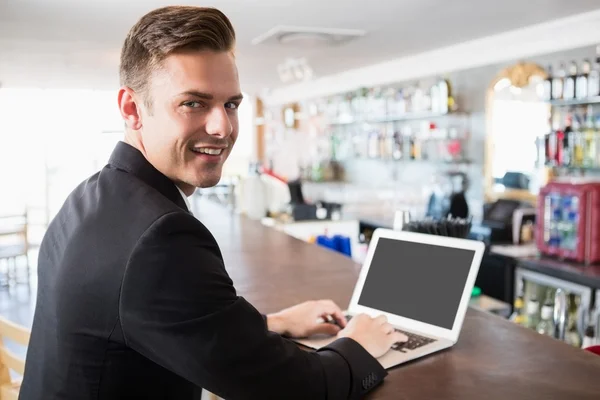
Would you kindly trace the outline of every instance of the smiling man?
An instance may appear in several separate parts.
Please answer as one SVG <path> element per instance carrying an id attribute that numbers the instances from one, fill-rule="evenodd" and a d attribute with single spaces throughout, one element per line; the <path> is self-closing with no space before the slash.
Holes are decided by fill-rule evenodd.
<path id="1" fill-rule="evenodd" d="M 403 339 L 383 317 L 356 316 L 347 324 L 338 306 L 328 300 L 310 301 L 265 317 L 237 293 L 225 268 L 217 242 L 205 226 L 188 211 L 187 198 L 196 188 L 216 185 L 238 135 L 237 109 L 242 99 L 233 50 L 236 36 L 228 18 L 216 9 L 196 7 L 166 7 L 148 13 L 131 30 L 122 48 L 118 105 L 126 126 L 125 140 L 117 145 L 106 167 L 76 187 L 48 228 L 40 249 L 38 298 L 20 398 L 26 400 L 199 399 L 203 387 L 227 399 L 358 399 L 386 376 L 376 358 L 388 351 L 393 343 Z M 317 333 L 339 335 L 331 345 L 316 352 L 305 352 L 283 336 L 306 336 Z M 319 323 L 320 318 L 332 316 L 338 324 Z"/>

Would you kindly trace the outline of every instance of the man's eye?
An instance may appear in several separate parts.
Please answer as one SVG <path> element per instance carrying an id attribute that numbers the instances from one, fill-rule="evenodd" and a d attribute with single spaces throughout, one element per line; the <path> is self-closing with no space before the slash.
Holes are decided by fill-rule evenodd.
<path id="1" fill-rule="evenodd" d="M 240 106 L 236 103 L 232 102 L 229 102 L 225 104 L 225 106 L 226 108 L 234 110 L 238 108 Z"/>
<path id="2" fill-rule="evenodd" d="M 202 107 L 202 104 L 200 102 L 194 101 L 188 101 L 181 104 L 187 107 L 194 108 L 198 108 Z"/>

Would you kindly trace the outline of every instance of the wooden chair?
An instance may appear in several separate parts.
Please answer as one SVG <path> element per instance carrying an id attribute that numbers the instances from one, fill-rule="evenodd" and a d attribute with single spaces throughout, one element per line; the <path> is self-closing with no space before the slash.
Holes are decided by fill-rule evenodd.
<path id="1" fill-rule="evenodd" d="M 25 360 L 20 358 L 7 348 L 4 339 L 8 339 L 18 344 L 27 347 L 30 337 L 30 331 L 25 328 L 7 320 L 0 316 L 0 400 L 18 400 L 20 385 L 20 381 L 14 381 L 9 374 L 11 370 L 23 377 L 25 366 Z"/>
<path id="2" fill-rule="evenodd" d="M 15 283 L 17 283 L 17 260 L 21 257 L 25 258 L 26 270 L 26 283 L 29 283 L 30 273 L 28 231 L 28 220 L 27 211 L 23 214 L 15 215 L 4 215 L 0 216 L 0 239 L 4 240 L 8 239 L 9 243 L 4 243 L 0 242 L 0 260 L 5 260 L 7 267 L 7 284 L 10 285 L 11 275 Z"/>

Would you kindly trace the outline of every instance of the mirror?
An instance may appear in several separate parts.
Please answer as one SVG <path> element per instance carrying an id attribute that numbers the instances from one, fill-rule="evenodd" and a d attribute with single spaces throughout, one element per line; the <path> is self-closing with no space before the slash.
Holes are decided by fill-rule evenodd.
<path id="1" fill-rule="evenodd" d="M 485 192 L 486 202 L 491 202 L 501 198 L 535 202 L 539 189 L 546 183 L 545 172 L 543 165 L 543 146 L 538 145 L 550 128 L 550 105 L 543 100 L 544 81 L 547 77 L 546 71 L 538 65 L 530 63 L 519 63 L 501 71 L 494 79 L 488 88 L 486 106 L 486 148 L 484 173 L 486 185 Z"/>

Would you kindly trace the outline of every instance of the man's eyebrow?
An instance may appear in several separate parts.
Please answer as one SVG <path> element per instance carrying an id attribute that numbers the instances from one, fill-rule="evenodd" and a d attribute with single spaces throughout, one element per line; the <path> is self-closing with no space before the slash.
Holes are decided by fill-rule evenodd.
<path id="1" fill-rule="evenodd" d="M 234 96 L 233 96 L 228 99 L 228 101 L 241 101 L 243 99 L 243 95 L 242 94 L 238 94 Z"/>
<path id="2" fill-rule="evenodd" d="M 189 95 L 197 97 L 203 99 L 207 100 L 211 100 L 214 98 L 211 94 L 198 91 L 190 90 L 192 91 L 186 91 L 181 93 L 180 95 Z"/>
<path id="3" fill-rule="evenodd" d="M 190 91 L 186 91 L 181 93 L 181 95 L 188 95 L 196 97 L 207 100 L 213 100 L 214 96 L 208 93 L 192 90 Z M 244 98 L 242 94 L 238 94 L 229 98 L 228 101 L 240 101 Z"/>

